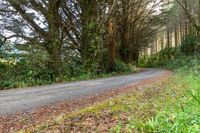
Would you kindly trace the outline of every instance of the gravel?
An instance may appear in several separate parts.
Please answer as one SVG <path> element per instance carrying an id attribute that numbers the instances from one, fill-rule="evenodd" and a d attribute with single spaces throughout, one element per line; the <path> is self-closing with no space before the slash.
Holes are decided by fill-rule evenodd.
<path id="1" fill-rule="evenodd" d="M 5 115 L 26 111 L 30 111 L 39 107 L 59 102 L 70 100 L 75 100 L 87 96 L 95 95 L 99 93 L 112 90 L 117 89 L 124 86 L 148 79 L 162 75 L 165 71 L 166 70 L 156 69 L 148 69 L 144 71 L 139 73 L 127 75 L 125 76 L 118 76 L 114 77 L 97 79 L 93 80 L 82 81 L 66 83 L 57 84 L 42 86 L 11 90 L 0 91 L 0 115 Z"/>

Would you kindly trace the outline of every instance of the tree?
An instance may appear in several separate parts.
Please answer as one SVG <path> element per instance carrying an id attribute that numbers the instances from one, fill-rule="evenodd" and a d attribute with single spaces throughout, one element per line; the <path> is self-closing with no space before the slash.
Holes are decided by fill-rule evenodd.
<path id="1" fill-rule="evenodd" d="M 108 23 L 108 42 L 109 58 L 109 70 L 112 71 L 113 71 L 115 65 L 116 51 L 116 45 L 117 47 L 116 38 L 116 33 L 114 25 L 115 27 L 115 25 L 112 19 L 110 19 Z"/>
<path id="2" fill-rule="evenodd" d="M 140 51 L 146 47 L 148 47 L 149 43 L 152 42 L 157 29 L 158 28 L 156 23 L 157 19 L 156 8 L 160 5 L 162 1 L 150 0 L 128 0 L 126 1 L 122 0 L 118 0 L 117 7 L 118 10 L 116 12 L 118 20 L 117 24 L 118 26 L 118 30 L 117 30 L 119 38 L 120 44 L 119 49 L 119 53 L 120 57 L 125 63 L 129 63 L 133 62 L 137 64 L 139 56 Z"/>
<path id="3" fill-rule="evenodd" d="M 179 5 L 181 6 L 185 13 L 185 14 L 187 17 L 190 23 L 190 25 L 191 23 L 196 30 L 198 36 L 200 33 L 200 0 L 189 0 L 191 1 L 185 0 L 176 0 Z"/>
<path id="4" fill-rule="evenodd" d="M 94 53 L 98 51 L 96 50 L 102 49 L 98 46 L 100 46 L 100 42 L 99 38 L 100 34 L 98 18 L 98 1 L 96 0 L 79 0 L 80 8 L 81 10 L 80 17 L 82 25 L 81 31 L 82 29 L 81 40 L 81 50 L 80 52 L 82 57 L 83 65 L 84 65 L 86 70 L 88 71 L 91 70 L 97 58 L 96 59 L 98 53 Z"/>
<path id="5" fill-rule="evenodd" d="M 20 49 L 26 49 L 21 47 L 29 47 L 26 51 L 31 54 L 31 51 L 39 51 L 44 50 L 44 53 L 48 53 L 49 58 L 47 67 L 53 72 L 53 79 L 63 75 L 64 70 L 69 62 L 78 60 L 80 66 L 83 66 L 87 72 L 93 72 L 100 67 L 102 61 L 103 55 L 108 54 L 108 63 L 110 71 L 112 71 L 115 65 L 115 59 L 119 58 L 127 64 L 133 63 L 137 64 L 140 52 L 152 42 L 156 32 L 159 27 L 157 22 L 159 17 L 158 16 L 157 8 L 161 5 L 162 0 L 109 0 L 53 0 L 22 0 L 18 1 L 12 0 L 0 0 L 0 19 L 2 20 L 0 24 L 1 29 L 0 32 L 1 36 L 7 40 L 14 38 Z"/>
<path id="6" fill-rule="evenodd" d="M 33 45 L 40 45 L 44 47 L 48 53 L 51 59 L 49 63 L 49 68 L 53 71 L 55 76 L 57 76 L 61 75 L 62 71 L 62 65 L 61 48 L 63 44 L 64 38 L 63 36 L 64 32 L 62 29 L 63 27 L 61 23 L 62 23 L 62 17 L 59 12 L 60 12 L 61 6 L 61 0 L 49 1 L 38 1 L 34 0 L 30 1 L 26 0 L 17 1 L 13 0 L 6 0 L 1 2 L 1 11 L 3 12 L 4 26 L 4 35 L 6 35 L 5 32 L 7 31 L 11 32 L 11 35 L 7 36 L 5 36 L 6 39 L 13 38 L 13 37 L 22 38 L 25 42 L 30 44 Z"/>

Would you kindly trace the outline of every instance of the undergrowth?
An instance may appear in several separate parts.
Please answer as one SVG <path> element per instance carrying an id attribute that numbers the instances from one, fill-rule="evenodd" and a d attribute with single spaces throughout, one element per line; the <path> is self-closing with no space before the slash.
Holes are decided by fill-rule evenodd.
<path id="1" fill-rule="evenodd" d="M 166 133 L 196 133 L 200 132 L 200 75 L 199 77 L 200 71 L 199 70 L 198 63 L 197 57 L 189 57 L 184 59 L 183 63 L 176 63 L 180 60 L 175 60 L 173 64 L 169 64 L 167 65 L 174 69 L 175 73 L 170 79 L 165 81 L 161 81 L 152 86 L 150 86 L 144 89 L 135 90 L 131 93 L 122 95 L 108 100 L 102 103 L 97 104 L 68 114 L 63 114 L 59 116 L 54 120 L 37 126 L 38 127 L 31 127 L 23 132 L 52 132 L 63 131 L 68 132 L 72 131 L 77 132 L 115 132 L 119 133 L 124 132 L 149 133 L 153 132 Z M 179 67 L 176 65 L 179 64 Z M 182 66 L 180 65 L 185 64 Z"/>
<path id="2" fill-rule="evenodd" d="M 31 67 L 26 63 L 21 62 L 15 64 L 1 63 L 1 59 L 0 62 L 0 90 L 3 90 L 17 88 L 21 88 L 33 86 L 50 84 L 57 83 L 75 81 L 85 80 L 98 78 L 111 77 L 111 76 L 127 74 L 136 72 L 140 69 L 138 69 L 134 66 L 130 64 L 126 64 L 122 62 L 118 61 L 115 67 L 115 71 L 111 72 L 106 72 L 102 70 L 99 70 L 99 72 L 88 72 L 81 69 L 83 68 L 79 68 L 73 65 L 73 69 L 69 69 L 68 67 L 67 72 L 63 74 L 64 76 L 54 79 L 52 79 L 52 76 L 51 71 L 45 68 L 42 69 L 38 68 L 38 69 Z"/>
<path id="3" fill-rule="evenodd" d="M 134 90 L 133 92 L 110 99 L 106 101 L 68 114 L 64 114 L 49 122 L 39 125 L 36 127 L 31 127 L 23 132 L 55 132 L 59 131 L 70 132 L 70 131 L 77 132 L 114 132 L 119 133 L 123 132 L 150 133 L 198 133 L 200 132 L 200 59 L 199 55 L 185 55 L 181 53 L 179 48 L 172 48 L 163 51 L 147 59 L 143 58 L 140 61 L 140 65 L 144 67 L 158 67 L 170 69 L 174 71 L 174 75 L 167 81 L 160 81 L 156 84 L 143 89 Z"/>
<path id="4" fill-rule="evenodd" d="M 183 72 L 181 74 L 180 70 L 176 75 L 176 76 L 173 80 L 166 88 L 167 89 L 168 89 L 167 93 L 161 98 L 157 100 L 156 104 L 160 105 L 162 107 L 157 111 L 156 115 L 147 120 L 143 121 L 138 120 L 135 124 L 135 126 L 137 131 L 152 132 L 162 132 L 189 133 L 195 133 L 200 132 L 200 101 L 199 103 L 200 97 L 200 89 L 199 91 L 200 85 L 200 77 L 193 74 L 185 75 L 187 73 Z"/>
<path id="5" fill-rule="evenodd" d="M 157 100 L 157 104 L 163 106 L 157 111 L 156 115 L 147 120 L 143 121 L 138 120 L 135 125 L 136 131 L 143 132 L 163 132 L 172 133 L 170 132 L 177 133 L 196 133 L 200 132 L 200 58 L 198 50 L 194 50 L 186 51 L 185 46 L 189 47 L 189 44 L 184 44 L 178 48 L 174 48 L 166 49 L 148 58 L 146 57 L 141 58 L 140 63 L 141 66 L 152 67 L 157 67 L 170 69 L 174 71 L 175 75 L 171 83 L 165 87 L 169 91 L 165 95 L 161 100 Z M 190 52 L 189 55 L 185 53 Z M 186 42 L 187 43 L 188 39 Z"/>

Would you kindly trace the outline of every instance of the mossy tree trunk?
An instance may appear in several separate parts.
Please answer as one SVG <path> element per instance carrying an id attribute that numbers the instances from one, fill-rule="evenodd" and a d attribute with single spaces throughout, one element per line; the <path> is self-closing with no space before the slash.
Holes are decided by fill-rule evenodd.
<path id="1" fill-rule="evenodd" d="M 62 42 L 60 38 L 59 24 L 58 21 L 60 16 L 59 15 L 59 7 L 61 3 L 61 1 L 57 0 L 59 1 L 49 1 L 49 7 L 48 5 L 49 10 L 48 11 L 48 15 L 47 19 L 49 28 L 49 35 L 48 40 L 46 45 L 46 49 L 49 54 L 50 58 L 49 64 L 49 68 L 53 71 L 53 78 L 58 77 L 62 75 L 62 69 L 63 71 L 62 65 L 61 54 L 61 50 Z"/>
<path id="2" fill-rule="evenodd" d="M 82 27 L 81 46 L 81 51 L 80 51 L 82 59 L 83 64 L 86 71 L 92 71 L 95 69 L 94 66 L 95 62 L 97 62 L 98 58 L 97 59 L 100 49 L 101 51 L 100 42 L 100 38 L 99 33 L 100 35 L 100 29 L 99 24 L 97 19 L 98 17 L 97 9 L 98 7 L 98 1 L 96 0 L 82 0 L 81 2 L 80 0 L 81 14 Z"/>
<path id="3" fill-rule="evenodd" d="M 115 36 L 116 38 L 115 33 L 114 26 L 112 20 L 110 20 L 108 26 L 108 43 L 109 57 L 109 71 L 113 71 L 115 64 L 115 60 L 116 46 L 116 40 Z"/>

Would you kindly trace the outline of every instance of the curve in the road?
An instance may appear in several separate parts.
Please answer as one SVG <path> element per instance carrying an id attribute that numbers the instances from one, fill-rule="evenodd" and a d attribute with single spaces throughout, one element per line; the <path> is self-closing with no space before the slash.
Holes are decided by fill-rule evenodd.
<path id="1" fill-rule="evenodd" d="M 33 109 L 42 106 L 50 104 L 67 100 L 73 100 L 78 99 L 84 96 L 90 95 L 94 95 L 99 93 L 111 90 L 120 88 L 120 87 L 148 79 L 162 75 L 165 71 L 166 70 L 154 69 L 149 69 L 139 73 L 123 76 L 114 77 L 108 78 L 95 79 L 95 80 L 82 81 L 67 83 L 50 85 L 37 87 L 33 87 L 21 89 L 4 91 L 0 91 L 0 115 L 10 114 L 13 113 L 20 112 Z"/>

